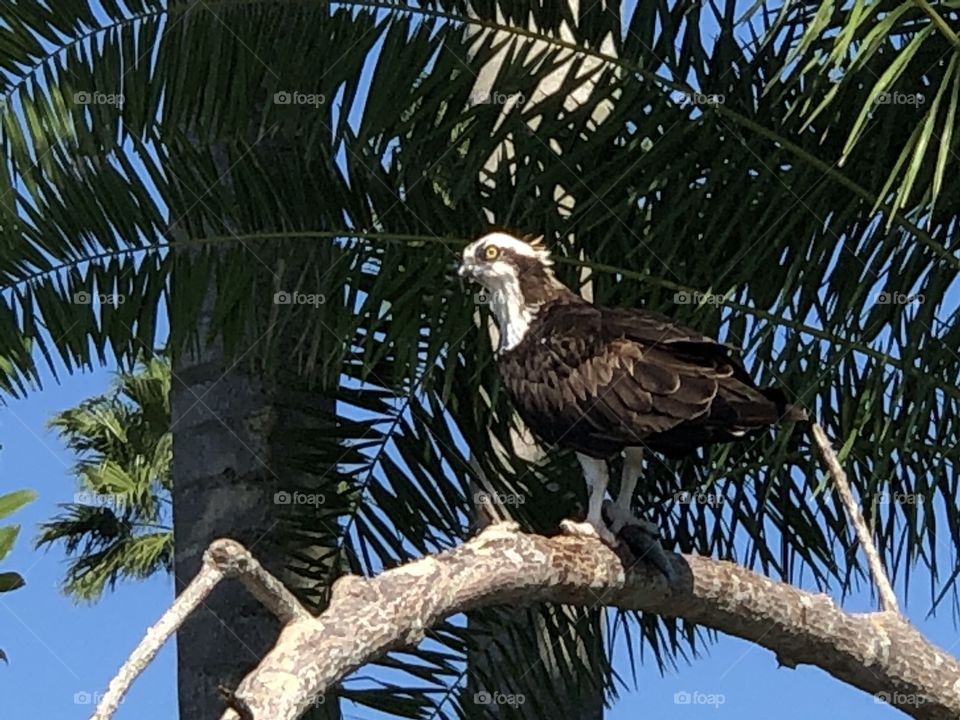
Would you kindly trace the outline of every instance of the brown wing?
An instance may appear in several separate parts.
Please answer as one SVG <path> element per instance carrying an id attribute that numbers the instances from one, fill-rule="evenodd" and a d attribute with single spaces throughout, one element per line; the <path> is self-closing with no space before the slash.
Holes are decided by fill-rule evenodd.
<path id="1" fill-rule="evenodd" d="M 542 309 L 535 328 L 516 349 L 501 357 L 501 371 L 521 416 L 531 429 L 548 443 L 573 448 L 596 457 L 607 457 L 630 445 L 642 445 L 673 454 L 707 443 L 733 439 L 742 434 L 742 426 L 767 425 L 774 412 L 773 402 L 758 390 L 727 347 L 653 313 L 601 308 L 584 302 L 550 304 Z M 764 412 L 743 412 L 759 403 Z"/>
<path id="2" fill-rule="evenodd" d="M 673 355 L 698 365 L 710 364 L 718 369 L 725 367 L 730 369 L 730 375 L 752 387 L 756 386 L 736 357 L 738 350 L 684 326 L 675 323 L 667 317 L 654 312 L 617 308 L 600 308 L 604 328 L 609 337 L 622 337 L 634 340 L 641 344 L 661 346 Z"/>

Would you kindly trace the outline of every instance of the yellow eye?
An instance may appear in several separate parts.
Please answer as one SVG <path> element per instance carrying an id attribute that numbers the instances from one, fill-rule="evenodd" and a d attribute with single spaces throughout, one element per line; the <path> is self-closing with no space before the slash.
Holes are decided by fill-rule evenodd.
<path id="1" fill-rule="evenodd" d="M 486 247 L 484 252 L 484 256 L 486 260 L 491 261 L 495 260 L 498 256 L 500 252 L 499 248 L 495 246 L 491 245 Z"/>

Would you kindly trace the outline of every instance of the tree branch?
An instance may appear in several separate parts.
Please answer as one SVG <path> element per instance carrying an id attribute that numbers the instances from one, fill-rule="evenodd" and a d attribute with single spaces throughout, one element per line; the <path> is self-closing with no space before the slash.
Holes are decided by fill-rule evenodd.
<path id="1" fill-rule="evenodd" d="M 111 682 L 91 720 L 109 720 L 116 711 L 122 699 L 134 681 L 153 659 L 167 640 L 225 577 L 237 577 L 251 593 L 285 624 L 306 620 L 312 617 L 283 584 L 263 568 L 241 544 L 231 540 L 221 539 L 213 542 L 205 553 L 200 571 L 155 625 L 151 626 L 143 639 Z"/>
<path id="2" fill-rule="evenodd" d="M 813 436 L 826 466 L 836 485 L 846 513 L 854 527 L 861 549 L 866 557 L 873 581 L 878 593 L 881 609 L 885 611 L 900 614 L 895 594 L 882 563 L 881 558 L 857 503 L 854 498 L 846 475 L 825 433 L 818 423 L 812 423 L 811 427 Z"/>
<path id="3" fill-rule="evenodd" d="M 546 602 L 592 606 L 612 606 L 683 618 L 771 649 L 783 665 L 811 664 L 895 706 L 913 717 L 928 720 L 956 720 L 960 715 L 960 663 L 932 645 L 896 612 L 853 614 L 844 612 L 826 595 L 809 593 L 757 574 L 735 564 L 696 556 L 668 555 L 676 580 L 671 588 L 660 573 L 642 564 L 628 570 L 620 556 L 596 540 L 576 537 L 543 537 L 519 532 L 515 523 L 498 523 L 457 549 L 389 570 L 370 580 L 348 575 L 334 585 L 331 603 L 320 617 L 294 620 L 284 628 L 276 645 L 238 687 L 235 695 L 256 719 L 291 720 L 300 716 L 316 699 L 362 665 L 392 649 L 418 643 L 428 629 L 450 615 L 489 605 Z M 237 720 L 236 711 L 227 709 L 222 720 Z"/>

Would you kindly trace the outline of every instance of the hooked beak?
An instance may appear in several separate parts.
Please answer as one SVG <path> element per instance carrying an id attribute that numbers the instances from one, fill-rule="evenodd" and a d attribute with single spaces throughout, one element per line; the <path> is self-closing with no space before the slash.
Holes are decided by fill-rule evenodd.
<path id="1" fill-rule="evenodd" d="M 474 272 L 474 263 L 470 261 L 464 260 L 461 264 L 458 270 L 458 276 L 462 278 L 472 279 L 475 277 Z"/>

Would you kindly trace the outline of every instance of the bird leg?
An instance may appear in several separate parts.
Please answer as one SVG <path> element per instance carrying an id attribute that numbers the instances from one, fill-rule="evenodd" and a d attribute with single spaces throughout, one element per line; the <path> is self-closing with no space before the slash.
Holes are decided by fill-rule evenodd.
<path id="1" fill-rule="evenodd" d="M 610 529 L 616 535 L 624 526 L 629 524 L 641 527 L 643 531 L 655 537 L 659 537 L 659 530 L 656 524 L 635 516 L 632 511 L 632 500 L 642 469 L 643 448 L 629 447 L 624 450 L 624 460 L 619 493 L 615 502 L 606 504 L 605 510 L 610 519 Z"/>
<path id="2" fill-rule="evenodd" d="M 605 493 L 609 478 L 607 465 L 605 461 L 590 457 L 577 452 L 577 457 L 582 467 L 589 494 L 587 516 L 584 522 L 577 522 L 569 519 L 562 521 L 560 526 L 563 532 L 570 535 L 597 537 L 607 545 L 614 547 L 618 544 L 616 537 L 607 527 L 603 520 L 602 513 Z"/>
<path id="3" fill-rule="evenodd" d="M 631 447 L 624 450 L 624 462 L 619 493 L 615 502 L 608 501 L 603 504 L 603 512 L 610 522 L 610 528 L 614 535 L 618 535 L 630 549 L 631 553 L 638 558 L 648 560 L 664 574 L 670 583 L 673 577 L 670 563 L 659 541 L 659 529 L 656 524 L 633 515 L 631 508 L 633 495 L 641 473 L 643 452 L 641 448 Z"/>

